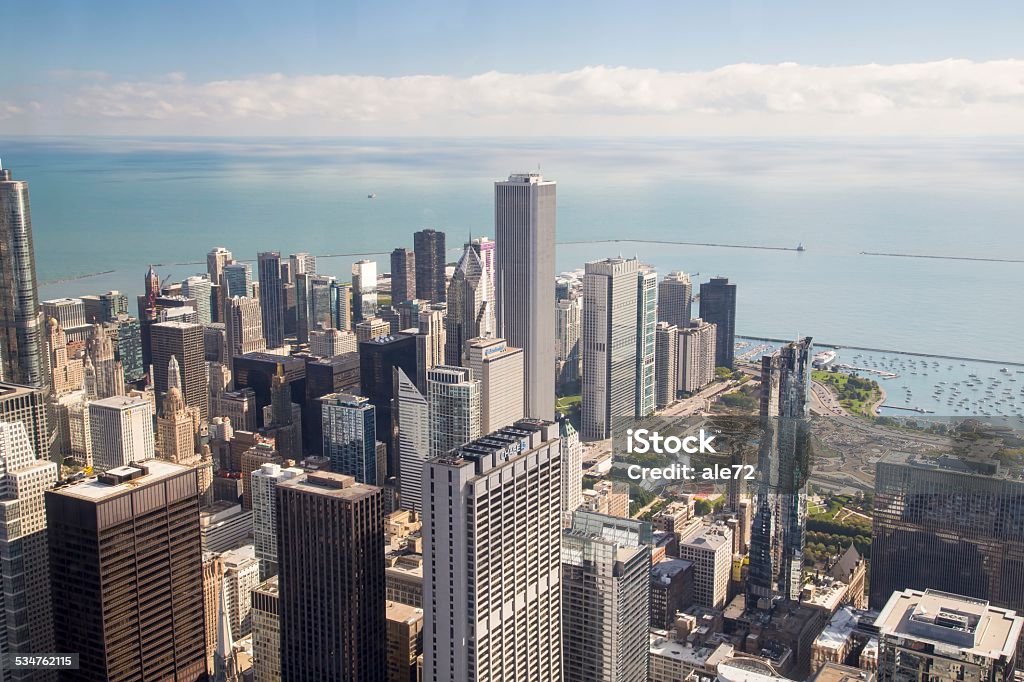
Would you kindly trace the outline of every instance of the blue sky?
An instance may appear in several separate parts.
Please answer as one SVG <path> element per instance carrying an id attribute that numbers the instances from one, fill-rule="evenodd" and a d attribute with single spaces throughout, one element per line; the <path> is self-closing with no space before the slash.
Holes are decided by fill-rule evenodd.
<path id="1" fill-rule="evenodd" d="M 109 131 L 112 117 L 133 132 L 183 132 L 185 118 L 216 133 L 209 120 L 239 115 L 239 108 L 205 103 L 203 84 L 256 79 L 275 73 L 287 79 L 315 76 L 374 76 L 389 79 L 416 74 L 462 79 L 493 71 L 521 75 L 576 72 L 587 67 L 605 66 L 670 73 L 707 73 L 736 64 L 774 65 L 785 62 L 822 67 L 911 64 L 956 59 L 978 64 L 1024 58 L 1024 2 L 920 2 L 913 0 L 878 2 L 575 2 L 333 2 L 142 2 L 81 0 L 76 2 L 20 1 L 5 5 L 0 37 L 5 65 L 0 71 L 0 132 L 5 121 L 21 132 Z M 138 105 L 139 92 L 160 89 L 170 73 L 194 87 L 155 98 L 160 109 Z M 331 133 L 336 128 L 376 128 L 372 111 L 314 126 Z M 89 116 L 82 106 L 114 91 L 124 98 L 116 110 Z M 321 112 L 290 110 L 280 116 L 307 126 L 324 118 Z M 1016 98 L 1016 65 L 995 78 L 1010 88 L 995 99 Z M 257 119 L 266 112 L 245 114 L 245 129 L 277 128 Z M 103 92 L 97 86 L 81 97 L 77 89 L 94 80 L 105 83 Z M 233 101 L 244 109 L 248 96 L 232 87 Z M 251 84 L 259 107 L 270 94 Z M 377 115 L 385 132 L 400 125 Z M 675 81 L 650 86 L 677 89 Z M 450 118 L 451 112 L 436 112 L 436 119 Z M 417 101 L 411 92 L 399 102 Z M 380 107 L 398 106 L 383 98 Z M 689 102 L 692 111 L 709 109 Z M 128 94 L 121 83 L 135 84 Z M 921 73 L 908 78 L 935 78 Z M 420 112 L 421 123 L 432 112 Z"/>

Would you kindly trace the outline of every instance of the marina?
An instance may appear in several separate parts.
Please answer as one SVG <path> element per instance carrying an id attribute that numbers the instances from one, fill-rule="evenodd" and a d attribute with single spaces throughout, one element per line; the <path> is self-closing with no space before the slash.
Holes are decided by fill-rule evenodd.
<path id="1" fill-rule="evenodd" d="M 884 350 L 853 349 L 836 346 L 833 367 L 850 374 L 872 378 L 886 391 L 887 398 L 879 413 L 894 416 L 911 412 L 940 416 L 1010 417 L 1024 415 L 1024 364 L 986 361 L 977 359 L 940 357 Z M 767 345 L 771 351 L 779 345 L 772 340 L 737 336 L 737 357 L 756 360 L 757 352 L 746 358 L 740 355 L 740 343 L 745 356 Z"/>

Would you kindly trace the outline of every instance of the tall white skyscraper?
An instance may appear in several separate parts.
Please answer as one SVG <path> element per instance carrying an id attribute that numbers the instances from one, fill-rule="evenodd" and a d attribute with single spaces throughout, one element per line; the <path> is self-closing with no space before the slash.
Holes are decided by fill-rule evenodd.
<path id="1" fill-rule="evenodd" d="M 637 352 L 636 356 L 637 378 L 635 416 L 646 417 L 654 414 L 656 406 L 656 342 L 655 333 L 657 321 L 657 293 L 658 289 L 657 274 L 652 268 L 642 267 L 638 273 L 637 292 Z"/>
<path id="2" fill-rule="evenodd" d="M 418 311 L 418 331 L 415 338 L 416 348 L 416 359 L 417 377 L 412 377 L 421 393 L 426 393 L 426 371 L 437 365 L 445 364 L 444 353 L 447 336 L 445 327 L 446 303 L 433 303 L 428 309 Z"/>
<path id="3" fill-rule="evenodd" d="M 582 446 L 578 432 L 567 418 L 562 418 L 559 422 L 562 445 L 562 480 L 561 505 L 564 518 L 571 519 L 571 513 L 580 507 L 583 502 L 582 489 L 583 465 Z"/>
<path id="4" fill-rule="evenodd" d="M 441 365 L 428 370 L 427 376 L 429 412 L 430 457 L 441 456 L 480 436 L 481 393 L 480 381 L 474 378 L 471 369 Z"/>
<path id="5" fill-rule="evenodd" d="M 478 338 L 467 341 L 467 353 L 465 366 L 472 370 L 472 376 L 481 382 L 481 433 L 489 433 L 509 425 L 525 417 L 523 384 L 525 373 L 523 353 L 521 349 L 510 347 L 503 338 Z"/>
<path id="6" fill-rule="evenodd" d="M 466 343 L 473 338 L 494 336 L 493 294 L 490 289 L 490 281 L 477 252 L 473 249 L 471 244 L 467 244 L 463 254 L 457 265 L 447 293 L 446 336 L 445 363 L 450 365 L 465 366 L 466 354 Z"/>
<path id="7" fill-rule="evenodd" d="M 212 281 L 206 276 L 195 275 L 182 280 L 182 295 L 194 299 L 199 323 L 202 324 L 210 324 L 212 320 L 212 309 L 211 305 L 212 289 Z"/>
<path id="8" fill-rule="evenodd" d="M 252 626 L 251 612 L 252 602 L 252 591 L 260 585 L 260 565 L 252 545 L 245 545 L 222 553 L 221 558 L 223 569 L 223 586 L 232 635 L 240 639 L 251 632 Z"/>
<path id="9" fill-rule="evenodd" d="M 377 265 L 375 261 L 363 259 L 354 263 L 352 267 L 352 321 L 355 323 L 374 318 L 377 313 L 378 298 L 377 291 Z"/>
<path id="10" fill-rule="evenodd" d="M 153 458 L 155 454 L 152 407 L 148 401 L 140 397 L 117 396 L 90 402 L 89 407 L 89 418 L 92 446 L 93 464 L 95 471 L 104 471 Z"/>
<path id="11" fill-rule="evenodd" d="M 296 467 L 283 468 L 277 463 L 265 463 L 251 475 L 253 532 L 256 558 L 260 561 L 261 578 L 265 579 L 277 573 L 277 508 L 275 490 L 277 483 L 303 475 L 303 470 Z"/>
<path id="12" fill-rule="evenodd" d="M 563 300 L 556 302 L 556 333 L 557 345 L 556 358 L 558 365 L 558 381 L 562 384 L 575 382 L 579 379 L 580 371 L 580 341 L 583 298 L 578 297 L 571 299 Z"/>
<path id="13" fill-rule="evenodd" d="M 555 293 L 556 183 L 543 178 L 539 173 L 509 175 L 509 180 L 495 182 L 496 301 L 497 336 L 524 350 L 526 374 L 526 414 L 533 418 L 552 419 L 554 415 L 555 387 L 554 307 Z"/>
<path id="14" fill-rule="evenodd" d="M 289 281 L 294 283 L 295 275 L 302 273 L 316 273 L 316 257 L 306 252 L 301 252 L 289 255 Z"/>
<path id="15" fill-rule="evenodd" d="M 677 396 L 678 372 L 679 331 L 676 325 L 665 322 L 659 322 L 656 328 L 656 404 L 659 409 L 663 408 L 674 402 Z"/>
<path id="16" fill-rule="evenodd" d="M 699 318 L 693 318 L 689 327 L 679 330 L 677 366 L 677 389 L 682 392 L 692 393 L 710 384 L 715 378 L 715 360 L 717 332 L 716 325 L 705 322 Z"/>
<path id="17" fill-rule="evenodd" d="M 56 483 L 59 471 L 56 463 L 37 458 L 27 431 L 21 422 L 0 422 L 0 583 L 4 587 L 0 592 L 0 656 L 11 654 L 29 654 L 54 650 L 53 616 L 50 592 L 47 533 L 44 493 Z M 29 670 L 8 670 L 3 679 L 34 681 L 36 672 Z"/>
<path id="18" fill-rule="evenodd" d="M 474 682 L 488 680 L 561 680 L 561 542 L 560 505 L 561 457 L 557 423 L 526 419 L 428 462 L 423 486 L 424 508 L 423 542 L 424 572 L 423 608 L 426 614 L 424 636 L 424 679 L 429 682 Z"/>
<path id="19" fill-rule="evenodd" d="M 583 361 L 582 394 L 582 438 L 587 441 L 610 438 L 613 418 L 635 416 L 637 395 L 638 263 L 637 259 L 610 258 L 605 260 L 587 263 L 585 267 L 581 341 Z"/>
<path id="20" fill-rule="evenodd" d="M 425 464 L 430 454 L 430 418 L 428 400 L 418 389 L 413 380 L 400 368 L 396 368 L 397 388 L 395 401 L 398 426 L 399 472 L 399 494 L 401 508 L 422 511 L 421 492 Z"/>

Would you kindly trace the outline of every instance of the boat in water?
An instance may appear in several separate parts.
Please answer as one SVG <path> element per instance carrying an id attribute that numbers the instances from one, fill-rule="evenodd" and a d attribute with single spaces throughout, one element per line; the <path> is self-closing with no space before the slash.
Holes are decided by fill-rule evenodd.
<path id="1" fill-rule="evenodd" d="M 812 362 L 812 367 L 819 369 L 826 369 L 834 363 L 838 357 L 837 353 L 832 350 L 827 350 L 816 353 L 813 357 Z"/>

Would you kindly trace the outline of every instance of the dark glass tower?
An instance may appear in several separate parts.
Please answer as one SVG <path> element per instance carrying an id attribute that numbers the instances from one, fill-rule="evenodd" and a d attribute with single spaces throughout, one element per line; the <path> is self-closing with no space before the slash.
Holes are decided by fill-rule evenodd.
<path id="1" fill-rule="evenodd" d="M 10 170 L 0 168 L 0 380 L 43 389 L 47 384 L 43 344 L 43 316 L 39 305 L 28 184 L 24 181 L 12 179 Z"/>
<path id="2" fill-rule="evenodd" d="M 808 401 L 812 346 L 810 336 L 786 345 L 771 355 L 762 357 L 761 384 L 761 438 L 758 454 L 759 464 L 750 550 L 750 565 L 747 586 L 747 602 L 750 607 L 768 608 L 778 599 L 797 601 L 800 596 L 807 513 L 807 483 L 810 461 L 810 433 L 808 415 Z"/>
<path id="3" fill-rule="evenodd" d="M 727 278 L 716 277 L 700 285 L 700 301 L 699 305 L 700 317 L 706 322 L 716 324 L 716 366 L 732 368 L 734 360 L 736 295 L 736 284 L 730 284 Z"/>
<path id="4" fill-rule="evenodd" d="M 382 496 L 379 488 L 356 483 L 352 477 L 328 472 L 318 472 L 279 483 L 275 488 L 278 507 L 277 521 L 279 568 L 279 598 L 281 678 L 293 682 L 332 680 L 339 682 L 384 682 L 386 662 L 384 561 Z"/>
<path id="5" fill-rule="evenodd" d="M 261 252 L 257 254 L 258 264 L 258 275 L 260 287 L 259 295 L 261 307 L 264 334 L 268 349 L 278 348 L 284 345 L 284 317 L 285 305 L 283 283 L 281 276 L 281 257 L 279 252 Z"/>
<path id="6" fill-rule="evenodd" d="M 393 306 L 399 303 L 416 298 L 416 257 L 415 252 L 405 248 L 395 248 L 391 254 L 391 297 Z"/>
<path id="7" fill-rule="evenodd" d="M 361 342 L 359 346 L 361 395 L 369 399 L 376 409 L 376 438 L 386 444 L 388 455 L 388 476 L 397 475 L 398 469 L 396 437 L 392 409 L 396 379 L 394 370 L 399 367 L 408 376 L 417 376 L 416 336 L 399 333 L 394 336 L 381 337 L 368 341 Z"/>
<path id="8" fill-rule="evenodd" d="M 444 302 L 446 298 L 445 263 L 445 233 L 430 229 L 426 229 L 419 232 L 414 233 L 415 284 L 416 298 L 431 300 L 435 302 Z"/>

